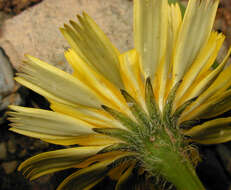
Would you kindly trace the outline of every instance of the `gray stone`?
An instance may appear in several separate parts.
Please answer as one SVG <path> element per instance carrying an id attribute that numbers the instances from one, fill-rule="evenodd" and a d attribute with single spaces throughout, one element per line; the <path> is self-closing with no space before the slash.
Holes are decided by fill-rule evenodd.
<path id="1" fill-rule="evenodd" d="M 12 91 L 13 91 L 14 85 L 15 84 L 13 78 L 13 72 L 9 61 L 5 55 L 4 54 L 2 50 L 0 48 L 0 96 L 4 96 L 8 94 Z"/>
<path id="2" fill-rule="evenodd" d="M 12 104 L 16 105 L 20 105 L 22 101 L 22 100 L 21 96 L 17 93 L 13 93 L 9 95 L 2 99 L 2 103 L 0 105 L 0 110 L 4 110 L 7 109 L 8 106 Z"/>
<path id="3" fill-rule="evenodd" d="M 43 2 L 25 11 L 19 15 L 7 20 L 3 27 L 3 35 L 0 41 L 0 46 L 3 47 L 15 68 L 19 69 L 23 58 L 26 53 L 40 58 L 50 63 L 53 63 L 62 68 L 66 67 L 63 64 L 65 61 L 63 54 L 64 49 L 68 46 L 64 39 L 59 31 L 59 27 L 66 23 L 71 19 L 76 20 L 76 14 L 81 14 L 83 10 L 88 13 L 104 31 L 112 41 L 122 52 L 129 49 L 133 46 L 132 43 L 132 2 L 125 0 L 112 0 L 108 1 L 98 0 L 70 0 L 66 1 L 60 0 L 44 0 Z"/>
<path id="4" fill-rule="evenodd" d="M 0 47 L 0 111 L 4 110 L 6 109 L 8 105 L 13 104 L 17 105 L 21 104 L 22 100 L 19 94 L 17 93 L 15 93 L 19 87 L 14 81 L 13 77 L 14 77 L 13 69 L 7 57 L 4 53 L 2 49 Z M 1 120 L 0 122 L 1 124 Z"/>

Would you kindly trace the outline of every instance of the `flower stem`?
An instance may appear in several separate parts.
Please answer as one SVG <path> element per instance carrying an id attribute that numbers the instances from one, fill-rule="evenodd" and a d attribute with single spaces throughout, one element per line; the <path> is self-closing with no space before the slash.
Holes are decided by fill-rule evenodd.
<path id="1" fill-rule="evenodd" d="M 165 177 L 166 179 L 174 184 L 178 190 L 205 190 L 205 189 L 199 179 L 194 169 L 189 161 L 183 159 L 176 155 L 171 155 L 171 157 L 167 158 L 165 162 L 166 166 L 167 167 L 163 168 L 165 175 Z"/>
<path id="2" fill-rule="evenodd" d="M 153 176 L 156 176 L 157 172 L 168 181 L 174 184 L 177 189 L 180 190 L 205 190 L 201 182 L 196 174 L 195 170 L 190 161 L 185 158 L 183 154 L 181 154 L 179 150 L 177 150 L 172 147 L 168 146 L 169 147 L 163 146 L 164 147 L 159 146 L 155 146 L 155 142 L 154 144 L 150 142 L 146 144 L 146 150 L 142 159 L 145 166 L 148 170 Z"/>

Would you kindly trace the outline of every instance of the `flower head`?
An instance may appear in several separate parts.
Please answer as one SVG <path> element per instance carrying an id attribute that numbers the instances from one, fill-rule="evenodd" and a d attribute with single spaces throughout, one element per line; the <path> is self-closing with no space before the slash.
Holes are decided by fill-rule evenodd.
<path id="1" fill-rule="evenodd" d="M 191 142 L 206 144 L 222 143 L 231 140 L 231 117 L 224 118 L 219 116 L 231 109 L 230 89 L 231 83 L 231 66 L 224 67 L 231 52 L 231 48 L 223 60 L 215 69 L 213 65 L 225 38 L 223 34 L 212 31 L 215 16 L 219 0 L 189 0 L 184 17 L 178 4 L 168 4 L 168 0 L 134 0 L 134 33 L 135 49 L 121 54 L 88 15 L 78 16 L 79 23 L 71 21 L 60 30 L 72 48 L 65 52 L 65 57 L 73 69 L 73 73 L 69 74 L 34 57 L 27 55 L 23 66 L 15 79 L 21 84 L 40 94 L 49 100 L 52 111 L 14 106 L 10 106 L 9 120 L 13 122 L 10 130 L 25 135 L 41 139 L 47 142 L 62 145 L 74 145 L 74 147 L 42 153 L 31 158 L 22 163 L 19 168 L 27 178 L 32 180 L 49 173 L 76 167 L 77 171 L 63 181 L 57 189 L 89 189 L 108 176 L 118 181 L 115 189 L 122 189 L 127 180 L 134 175 L 134 170 L 141 175 L 145 173 L 153 175 L 157 174 L 171 182 L 179 189 L 198 190 L 203 188 L 196 176 L 192 166 L 199 160 L 196 149 L 192 148 Z M 187 180 L 188 185 L 179 180 L 182 174 Z M 177 165 L 169 167 L 170 162 Z"/>

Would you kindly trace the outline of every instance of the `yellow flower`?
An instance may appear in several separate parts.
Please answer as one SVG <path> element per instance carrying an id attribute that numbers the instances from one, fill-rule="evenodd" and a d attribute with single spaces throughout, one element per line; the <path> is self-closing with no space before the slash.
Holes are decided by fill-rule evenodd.
<path id="1" fill-rule="evenodd" d="M 40 94 L 49 100 L 52 111 L 16 106 L 10 106 L 9 119 L 12 123 L 10 130 L 25 135 L 41 139 L 47 142 L 62 145 L 76 145 L 72 147 L 39 154 L 27 160 L 20 165 L 19 170 L 28 178 L 32 180 L 46 174 L 70 168 L 78 168 L 78 170 L 63 181 L 57 189 L 89 189 L 101 181 L 107 176 L 118 181 L 115 189 L 123 189 L 126 183 L 137 170 L 140 175 L 147 173 L 160 176 L 171 182 L 180 190 L 199 190 L 204 189 L 196 175 L 192 165 L 198 162 L 197 151 L 191 147 L 191 142 L 206 144 L 222 143 L 231 140 L 231 117 L 224 118 L 219 116 L 231 109 L 231 65 L 224 67 L 231 52 L 231 48 L 223 60 L 216 68 L 212 67 L 225 38 L 225 36 L 212 30 L 215 16 L 219 0 L 190 0 L 183 18 L 178 4 L 168 4 L 168 0 L 134 0 L 134 33 L 135 49 L 121 54 L 88 15 L 78 16 L 79 24 L 70 20 L 70 26 L 65 24 L 61 31 L 71 47 L 65 54 L 66 59 L 73 69 L 72 75 L 65 72 L 38 59 L 28 55 L 20 72 L 15 79 L 21 84 Z"/>

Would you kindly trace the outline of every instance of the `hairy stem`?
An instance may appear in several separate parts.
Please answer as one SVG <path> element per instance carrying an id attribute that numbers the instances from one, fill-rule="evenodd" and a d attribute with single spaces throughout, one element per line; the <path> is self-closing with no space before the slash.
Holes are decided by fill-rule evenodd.
<path id="1" fill-rule="evenodd" d="M 177 145 L 177 143 L 173 144 L 174 143 L 170 143 L 169 139 L 165 139 L 168 135 L 166 133 L 164 140 L 163 139 L 155 141 L 151 140 L 145 142 L 145 146 L 143 148 L 142 154 L 143 154 L 141 159 L 146 169 L 155 177 L 158 173 L 168 181 L 174 184 L 178 190 L 205 190 L 196 173 L 194 168 L 191 163 L 182 153 L 180 149 Z"/>

